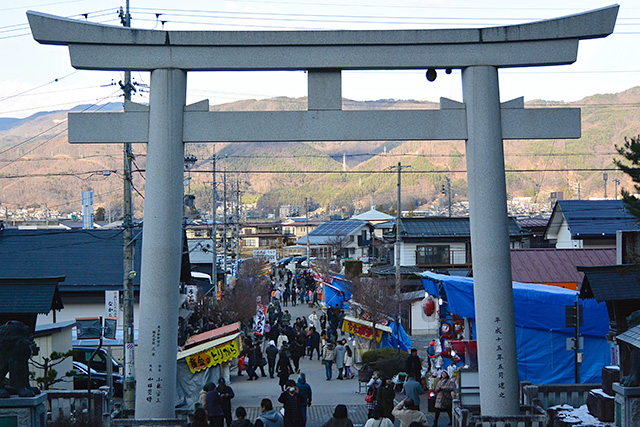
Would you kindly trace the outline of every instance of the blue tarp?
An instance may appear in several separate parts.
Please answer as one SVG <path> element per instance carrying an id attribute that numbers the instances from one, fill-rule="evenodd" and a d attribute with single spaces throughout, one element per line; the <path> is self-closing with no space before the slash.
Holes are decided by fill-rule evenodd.
<path id="1" fill-rule="evenodd" d="M 398 332 L 396 322 L 392 322 L 388 325 L 393 331 L 390 333 L 383 334 L 381 341 L 381 348 L 389 347 L 394 348 L 398 348 Z M 405 351 L 409 353 L 412 346 L 412 342 L 410 338 L 402 326 L 400 324 L 400 349 Z"/>
<path id="2" fill-rule="evenodd" d="M 548 285 L 529 284 L 513 282 L 518 369 L 520 381 L 530 381 L 534 384 L 571 383 L 575 382 L 573 351 L 566 350 L 566 339 L 572 337 L 574 333 L 573 328 L 565 328 L 565 306 L 574 304 L 576 300 L 576 291 Z M 580 379 L 582 383 L 601 383 L 601 368 L 610 364 L 611 345 L 604 339 L 610 327 L 606 304 L 590 299 L 579 302 L 584 306 L 583 325 L 580 329 L 580 335 L 584 340 L 584 362 L 580 364 Z M 444 290 L 448 311 L 462 317 L 475 319 L 473 284 L 473 278 L 449 276 L 425 272 L 421 274 L 424 289 L 431 294 L 438 295 L 439 284 Z"/>
<path id="3" fill-rule="evenodd" d="M 342 308 L 348 308 L 345 302 L 351 299 L 352 294 L 350 290 L 350 285 L 347 281 L 334 277 L 332 280 L 331 284 L 325 286 L 325 302 L 328 307 L 333 307 L 337 304 Z"/>

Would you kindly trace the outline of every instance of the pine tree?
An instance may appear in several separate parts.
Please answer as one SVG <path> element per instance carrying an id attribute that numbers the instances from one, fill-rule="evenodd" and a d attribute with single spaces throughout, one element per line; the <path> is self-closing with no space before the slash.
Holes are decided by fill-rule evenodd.
<path id="1" fill-rule="evenodd" d="M 636 193 L 640 193 L 640 135 L 635 137 L 624 137 L 625 142 L 623 146 L 615 146 L 617 152 L 621 155 L 623 159 L 613 159 L 614 163 L 621 171 L 630 176 L 634 184 L 634 189 Z M 627 209 L 631 214 L 640 219 L 640 200 L 622 187 L 621 194 Z"/>

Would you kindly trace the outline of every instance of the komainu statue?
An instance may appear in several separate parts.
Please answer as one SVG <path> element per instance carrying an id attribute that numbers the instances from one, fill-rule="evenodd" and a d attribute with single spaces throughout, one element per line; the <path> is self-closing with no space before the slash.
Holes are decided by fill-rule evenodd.
<path id="1" fill-rule="evenodd" d="M 29 382 L 29 378 L 28 361 L 31 356 L 37 354 L 38 348 L 33 340 L 29 337 L 29 329 L 21 322 L 11 320 L 0 327 L 0 398 L 7 398 L 16 393 L 20 397 L 32 397 L 41 392 L 37 387 L 30 387 Z M 9 372 L 9 386 L 5 386 L 5 377 Z"/>

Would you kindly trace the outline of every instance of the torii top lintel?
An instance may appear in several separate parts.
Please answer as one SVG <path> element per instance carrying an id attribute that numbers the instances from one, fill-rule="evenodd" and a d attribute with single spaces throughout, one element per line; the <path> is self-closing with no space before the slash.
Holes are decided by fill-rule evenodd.
<path id="1" fill-rule="evenodd" d="M 604 8 L 569 16 L 517 25 L 476 29 L 313 31 L 171 31 L 135 29 L 84 22 L 31 11 L 27 13 L 34 39 L 42 44 L 69 45 L 72 66 L 78 69 L 111 70 L 149 70 L 165 68 L 206 71 L 344 69 L 358 70 L 383 69 L 463 68 L 476 65 L 490 65 L 498 67 L 518 67 L 569 64 L 576 60 L 579 40 L 605 37 L 613 32 L 619 6 L 613 5 Z"/>

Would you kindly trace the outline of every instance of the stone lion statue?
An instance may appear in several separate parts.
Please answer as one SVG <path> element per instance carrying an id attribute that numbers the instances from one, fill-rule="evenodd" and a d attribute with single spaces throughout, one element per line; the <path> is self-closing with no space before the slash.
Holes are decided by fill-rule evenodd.
<path id="1" fill-rule="evenodd" d="M 16 393 L 19 397 L 32 397 L 41 392 L 37 387 L 30 387 L 29 382 L 29 378 L 28 361 L 31 356 L 37 354 L 38 348 L 33 340 L 29 337 L 29 329 L 22 322 L 16 321 L 9 321 L 0 327 L 0 398 L 7 398 Z M 5 378 L 8 372 L 9 376 L 9 386 L 5 386 Z"/>
<path id="2" fill-rule="evenodd" d="M 622 378 L 621 385 L 625 387 L 636 387 L 640 386 L 640 348 L 632 347 L 630 353 L 630 358 L 629 360 L 630 364 L 629 375 Z M 628 328 L 630 329 L 640 325 L 640 310 L 634 312 L 629 316 L 627 318 Z"/>

